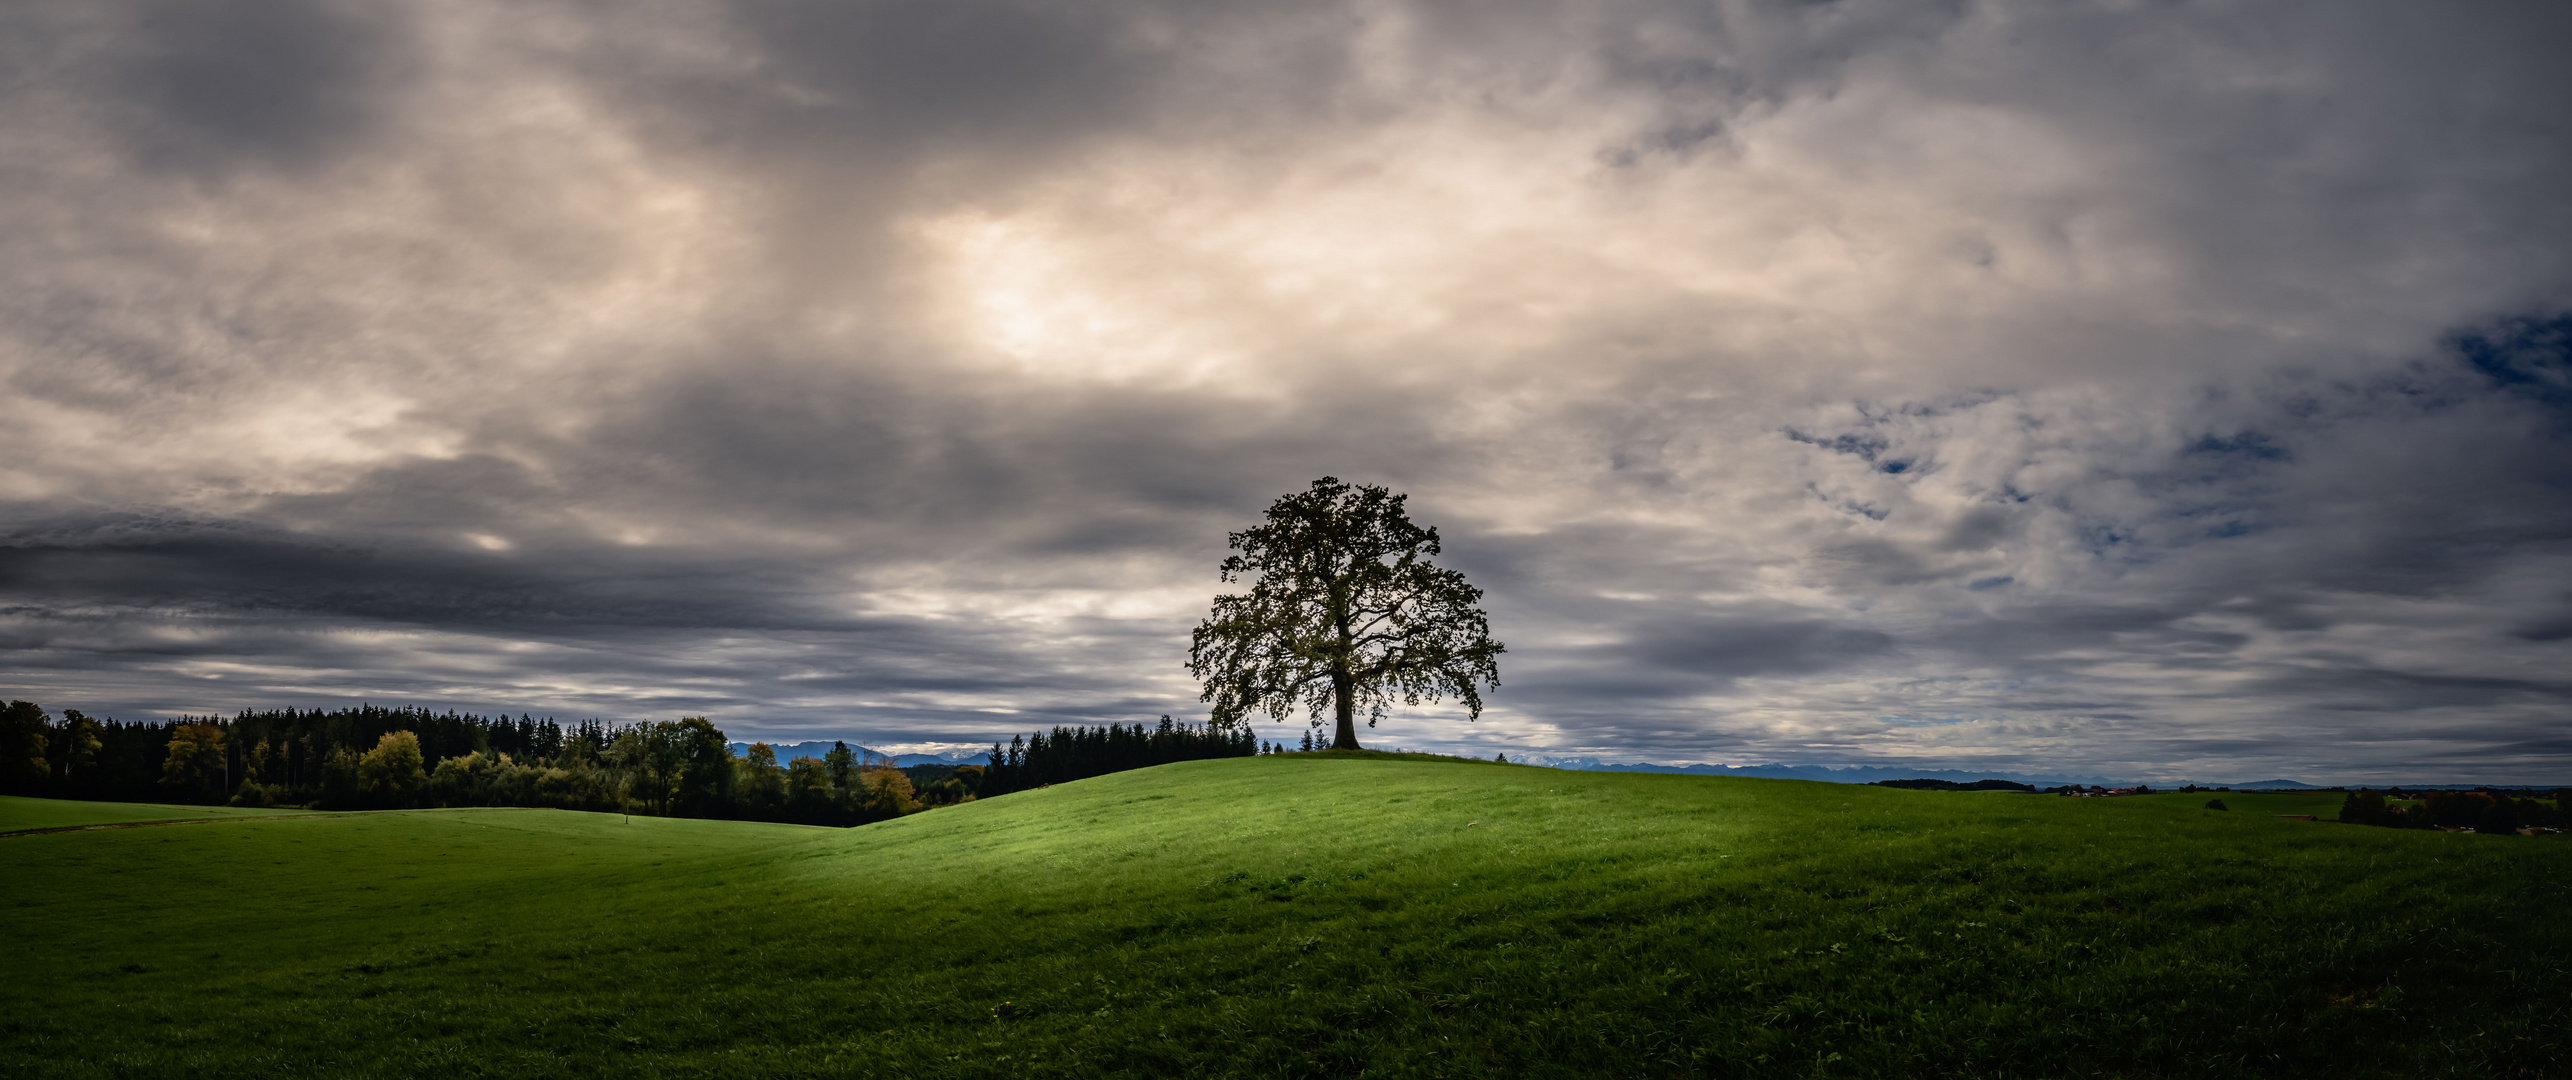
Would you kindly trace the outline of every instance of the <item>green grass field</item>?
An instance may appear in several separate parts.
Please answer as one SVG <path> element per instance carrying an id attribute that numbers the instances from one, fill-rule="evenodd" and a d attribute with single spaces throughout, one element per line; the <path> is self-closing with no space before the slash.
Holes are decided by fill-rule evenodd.
<path id="1" fill-rule="evenodd" d="M 2334 811 L 2336 796 L 2226 795 L 2231 812 L 2202 811 L 2203 795 L 2087 800 L 1315 755 L 1194 762 L 1026 792 L 852 830 L 519 810 L 317 816 L 0 837 L 0 891 L 12 932 L 0 962 L 0 1068 L 15 1076 L 1852 1076 L 2562 1076 L 2572 1069 L 2568 838 L 2489 837 L 2360 828 L 2270 816 Z"/>
<path id="2" fill-rule="evenodd" d="M 0 795 L 0 834 L 37 829 L 81 828 L 98 825 L 181 820 L 209 820 L 300 813 L 296 810 L 163 804 L 85 802 Z"/>

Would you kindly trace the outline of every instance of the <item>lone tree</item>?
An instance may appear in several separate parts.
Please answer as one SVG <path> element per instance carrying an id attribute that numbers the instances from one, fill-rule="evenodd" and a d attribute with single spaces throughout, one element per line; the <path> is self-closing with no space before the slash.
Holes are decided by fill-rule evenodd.
<path id="1" fill-rule="evenodd" d="M 1224 582 L 1254 579 L 1248 593 L 1215 597 L 1211 615 L 1194 631 L 1188 672 L 1200 680 L 1216 726 L 1228 728 L 1261 711 L 1279 721 L 1301 704 L 1315 723 L 1330 708 L 1337 722 L 1331 749 L 1360 750 L 1354 720 L 1358 705 L 1367 705 L 1371 728 L 1395 698 L 1411 705 L 1453 694 L 1478 718 L 1483 705 L 1476 684 L 1496 689 L 1502 644 L 1490 639 L 1480 591 L 1455 571 L 1432 566 L 1426 558 L 1441 553 L 1437 532 L 1411 523 L 1403 509 L 1406 497 L 1372 485 L 1349 485 L 1327 475 L 1299 493 L 1281 498 L 1266 511 L 1264 524 L 1229 536 L 1234 552 L 1219 567 Z"/>

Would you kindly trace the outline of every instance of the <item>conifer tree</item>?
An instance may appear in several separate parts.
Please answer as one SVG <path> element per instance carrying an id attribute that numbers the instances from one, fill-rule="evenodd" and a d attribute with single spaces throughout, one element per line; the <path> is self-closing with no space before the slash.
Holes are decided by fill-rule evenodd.
<path id="1" fill-rule="evenodd" d="M 14 700 L 0 707 L 0 792 L 34 790 L 48 778 L 51 768 L 46 754 L 50 718 L 42 707 L 33 702 Z"/>
<path id="2" fill-rule="evenodd" d="M 849 787 L 856 767 L 856 756 L 844 740 L 835 740 L 832 749 L 824 755 L 824 769 L 834 789 L 845 790 Z"/>

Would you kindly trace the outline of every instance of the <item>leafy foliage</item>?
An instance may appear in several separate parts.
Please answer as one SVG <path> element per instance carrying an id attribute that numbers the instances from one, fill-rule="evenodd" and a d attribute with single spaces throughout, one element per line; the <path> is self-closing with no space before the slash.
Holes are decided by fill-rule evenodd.
<path id="1" fill-rule="evenodd" d="M 332 810 L 520 806 L 708 817 L 749 818 L 847 826 L 913 813 L 929 804 L 968 801 L 975 791 L 959 781 L 925 804 L 886 762 L 861 765 L 844 743 L 825 761 L 800 760 L 781 767 L 766 745 L 736 759 L 720 729 L 704 717 L 623 725 L 586 721 L 570 726 L 525 715 L 486 717 L 405 709 L 277 710 L 149 723 L 119 723 L 65 710 L 59 725 L 39 706 L 21 701 L 12 708 L 31 725 L 23 744 L 47 753 L 21 756 L 27 771 L 14 790 L 57 797 L 143 801 L 169 799 L 255 808 L 299 805 Z"/>
<path id="2" fill-rule="evenodd" d="M 2572 828 L 2572 816 L 2537 799 L 2486 790 L 2468 791 L 2442 790 L 2406 793 L 2359 790 L 2346 793 L 2337 820 L 2345 823 L 2397 828 L 2465 830 L 2489 834 L 2509 834 L 2524 828 Z M 2557 791 L 2558 799 L 2567 793 Z"/>
<path id="3" fill-rule="evenodd" d="M 12 793 L 37 790 L 51 772 L 46 755 L 48 726 L 51 718 L 43 708 L 33 702 L 13 700 L 0 707 L 0 792 Z"/>
<path id="4" fill-rule="evenodd" d="M 358 772 L 370 795 L 392 805 L 406 805 L 426 779 L 417 734 L 409 731 L 394 731 L 381 736 L 376 746 L 361 756 L 358 763 Z"/>
<path id="5" fill-rule="evenodd" d="M 1480 591 L 1455 571 L 1428 562 L 1442 551 L 1437 532 L 1408 520 L 1404 496 L 1374 485 L 1351 485 L 1328 476 L 1270 506 L 1261 525 L 1229 535 L 1231 554 L 1219 567 L 1223 582 L 1250 581 L 1249 592 L 1216 596 L 1211 615 L 1194 631 L 1187 671 L 1200 681 L 1216 727 L 1231 727 L 1260 712 L 1280 721 L 1300 706 L 1317 725 L 1327 710 L 1335 721 L 1332 749 L 1359 749 L 1353 714 L 1363 705 L 1371 728 L 1394 700 L 1411 706 L 1453 695 L 1478 719 L 1483 706 L 1478 687 L 1496 688 L 1502 644 L 1491 639 Z"/>
<path id="6" fill-rule="evenodd" d="M 225 772 L 224 731 L 214 723 L 199 722 L 180 725 L 172 732 L 162 764 L 161 784 L 182 796 L 203 796 L 218 792 Z"/>
<path id="7" fill-rule="evenodd" d="M 59 781 L 93 767 L 102 746 L 99 723 L 76 709 L 65 709 L 61 721 L 48 735 L 48 756 L 54 778 Z"/>

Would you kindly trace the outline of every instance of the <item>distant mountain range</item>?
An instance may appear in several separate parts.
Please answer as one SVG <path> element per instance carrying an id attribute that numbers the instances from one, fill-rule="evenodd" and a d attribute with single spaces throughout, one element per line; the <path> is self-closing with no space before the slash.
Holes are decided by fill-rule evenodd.
<path id="1" fill-rule="evenodd" d="M 2129 788 L 2140 782 L 2133 779 L 2093 775 L 1866 766 L 1835 766 L 1770 764 L 1736 766 L 1697 764 L 1678 766 L 1647 763 L 1615 763 L 1593 758 L 1546 758 L 1531 756 L 1529 762 L 1567 769 L 1794 779 L 1867 785 L 1881 780 L 1936 779 L 1965 783 L 1983 779 L 2002 779 L 2043 788 L 2069 785 Z M 2151 783 L 2154 787 L 2175 788 L 2193 783 L 2202 787 L 2228 787 L 2238 790 L 2311 790 L 2323 787 L 2281 778 L 2247 782 L 2168 781 Z"/>
<path id="2" fill-rule="evenodd" d="M 896 766 L 927 764 L 961 765 L 966 764 L 985 764 L 989 756 L 989 750 L 966 750 L 937 754 L 895 754 L 892 759 Z M 799 758 L 822 758 L 832 749 L 835 741 L 809 741 L 796 743 L 769 743 L 781 765 Z M 746 753 L 750 744 L 742 741 L 729 744 L 732 752 L 738 756 Z M 861 754 L 872 753 L 870 749 L 850 742 L 850 750 Z"/>

